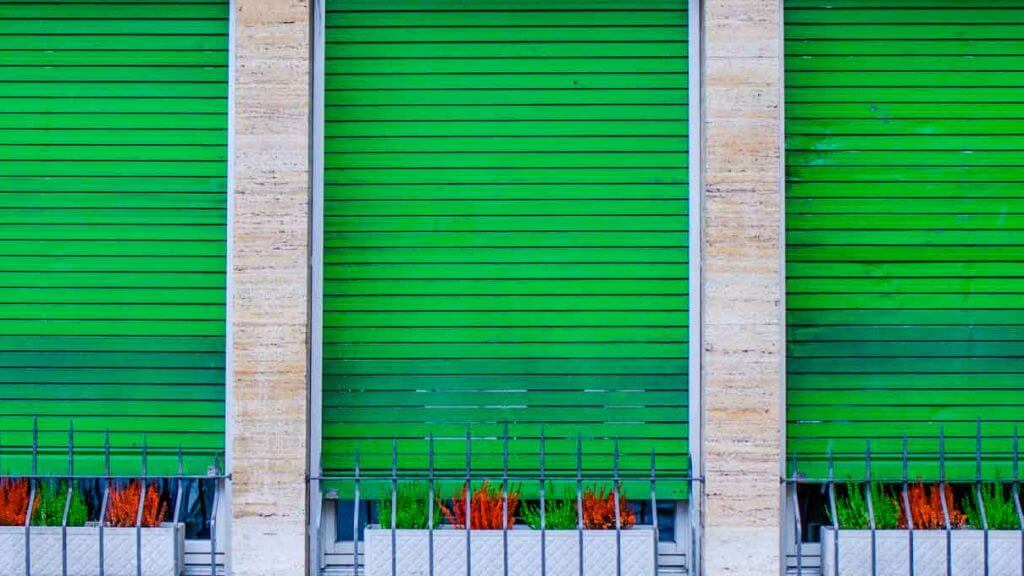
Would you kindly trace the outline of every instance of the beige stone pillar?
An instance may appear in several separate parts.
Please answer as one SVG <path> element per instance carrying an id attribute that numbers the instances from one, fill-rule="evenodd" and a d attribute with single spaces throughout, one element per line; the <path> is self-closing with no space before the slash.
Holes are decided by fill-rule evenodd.
<path id="1" fill-rule="evenodd" d="M 306 553 L 305 521 L 306 509 L 308 273 L 310 187 L 309 182 L 310 0 L 235 0 L 235 188 L 233 242 L 233 377 L 231 393 L 230 454 L 231 471 L 229 561 L 232 574 L 246 576 L 293 576 L 304 574 Z"/>
<path id="2" fill-rule="evenodd" d="M 784 395 L 782 309 L 781 211 L 783 191 L 780 173 L 780 36 L 781 0 L 705 0 L 705 171 L 704 313 L 705 471 L 706 475 L 705 566 L 707 575 L 772 575 L 780 572 L 780 465 L 784 441 L 782 402 Z"/>

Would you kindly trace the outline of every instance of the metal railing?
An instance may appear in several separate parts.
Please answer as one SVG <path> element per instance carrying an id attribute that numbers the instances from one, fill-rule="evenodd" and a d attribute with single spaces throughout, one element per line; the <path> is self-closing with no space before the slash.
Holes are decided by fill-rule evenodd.
<path id="1" fill-rule="evenodd" d="M 870 534 L 870 575 L 877 576 L 880 569 L 876 505 L 871 487 L 875 484 L 895 485 L 898 492 L 900 521 L 906 527 L 899 530 L 906 533 L 908 576 L 914 576 L 918 573 L 915 564 L 915 532 L 922 530 L 914 524 L 914 503 L 910 495 L 911 485 L 927 483 L 937 487 L 945 535 L 945 576 L 953 575 L 954 558 L 953 533 L 957 528 L 951 520 L 952 503 L 947 501 L 947 491 L 953 484 L 970 486 L 970 496 L 974 501 L 981 525 L 969 528 L 981 532 L 982 548 L 980 563 L 981 573 L 987 576 L 991 575 L 990 534 L 991 530 L 982 489 L 983 484 L 993 484 L 1002 489 L 1008 486 L 1009 495 L 1016 513 L 1020 534 L 1020 560 L 1019 575 L 1024 576 L 1024 509 L 1022 505 L 1019 474 L 1020 448 L 1018 429 L 1014 426 L 1012 440 L 1012 449 L 1007 463 L 1012 467 L 1012 478 L 986 477 L 983 473 L 982 424 L 979 418 L 976 428 L 973 457 L 975 477 L 950 481 L 947 474 L 947 453 L 945 430 L 941 426 L 936 438 L 938 471 L 937 476 L 910 476 L 911 457 L 908 448 L 908 437 L 903 435 L 899 457 L 900 476 L 895 478 L 872 477 L 872 440 L 866 440 L 863 455 L 863 476 L 837 479 L 835 458 L 831 447 L 827 454 L 827 476 L 823 478 L 809 478 L 798 474 L 798 462 L 794 454 L 791 476 L 783 479 L 784 486 L 789 494 L 790 519 L 794 525 L 795 572 L 787 566 L 787 572 L 799 576 L 820 574 L 818 567 L 804 567 L 803 538 L 804 534 L 798 486 L 820 486 L 821 493 L 827 496 L 828 526 L 833 533 L 832 550 L 829 559 L 830 566 L 821 565 L 821 570 L 831 569 L 833 574 L 840 575 L 840 530 L 849 528 L 840 526 L 837 499 L 837 485 L 856 486 L 863 491 L 867 510 L 868 530 Z"/>
<path id="2" fill-rule="evenodd" d="M 547 440 L 542 431 L 539 440 L 539 465 L 536 472 L 526 473 L 509 471 L 509 435 L 507 425 L 502 439 L 501 470 L 473 470 L 472 436 L 466 431 L 464 471 L 437 470 L 435 460 L 435 440 L 433 434 L 426 438 L 427 470 L 400 473 L 398 443 L 392 439 L 389 472 L 366 472 L 359 467 L 359 447 L 355 448 L 354 464 L 351 474 L 310 476 L 310 481 L 317 485 L 328 483 L 346 485 L 352 498 L 352 553 L 351 574 L 361 576 L 365 569 L 365 553 L 362 549 L 364 518 L 361 510 L 362 488 L 368 484 L 385 485 L 390 492 L 390 499 L 380 498 L 390 502 L 390 525 L 379 527 L 390 532 L 390 576 L 400 576 L 399 565 L 398 513 L 399 485 L 410 481 L 425 483 L 427 516 L 424 530 L 427 534 L 426 555 L 423 559 L 422 573 L 435 576 L 435 541 L 439 484 L 462 482 L 465 496 L 464 525 L 450 528 L 459 530 L 464 534 L 465 556 L 465 574 L 474 574 L 473 538 L 481 529 L 472 526 L 472 484 L 493 480 L 500 483 L 501 511 L 501 573 L 508 576 L 510 567 L 509 526 L 509 496 L 512 483 L 535 483 L 539 521 L 540 552 L 535 574 L 549 576 L 548 549 L 550 529 L 547 524 L 548 486 L 552 482 L 574 486 L 575 495 L 576 575 L 586 575 L 585 534 L 593 530 L 585 526 L 584 495 L 589 485 L 600 484 L 610 487 L 614 508 L 614 543 L 615 576 L 623 576 L 623 526 L 622 521 L 623 483 L 648 484 L 653 535 L 653 576 L 659 574 L 658 490 L 666 485 L 685 489 L 689 499 L 700 498 L 703 493 L 703 479 L 691 473 L 658 475 L 655 450 L 651 449 L 649 468 L 641 474 L 633 470 L 625 472 L 620 469 L 619 439 L 612 439 L 612 468 L 609 473 L 597 474 L 584 468 L 582 442 L 578 435 L 575 444 L 575 471 L 552 470 L 547 467 Z M 699 574 L 700 524 L 697 514 L 690 513 L 685 524 L 685 539 L 676 539 L 687 546 L 687 573 Z M 311 521 L 312 557 L 317 564 L 316 574 L 325 574 L 323 542 L 324 516 L 320 505 Z"/>
<path id="3" fill-rule="evenodd" d="M 163 481 L 173 486 L 174 494 L 171 516 L 172 525 L 176 527 L 183 523 L 182 505 L 187 483 L 191 481 L 216 480 L 212 506 L 206 519 L 210 530 L 209 576 L 218 576 L 217 549 L 217 517 L 222 484 L 229 476 L 222 471 L 219 457 L 214 457 L 210 468 L 206 474 L 185 474 L 184 451 L 179 447 L 176 454 L 177 470 L 175 474 L 149 475 L 149 448 L 144 435 L 140 448 L 127 451 L 140 456 L 140 469 L 138 474 L 114 474 L 111 466 L 112 456 L 121 452 L 111 447 L 109 430 L 104 432 L 103 455 L 103 474 L 78 474 L 75 470 L 75 434 L 73 422 L 69 425 L 66 452 L 67 464 L 66 473 L 44 474 L 39 472 L 40 451 L 38 421 L 33 422 L 30 474 L 15 474 L 0 472 L 0 481 L 25 480 L 29 483 L 29 494 L 24 523 L 24 576 L 32 576 L 32 519 L 39 486 L 44 482 L 58 481 L 67 484 L 61 523 L 61 576 L 68 576 L 68 522 L 76 481 L 93 480 L 102 483 L 102 494 L 97 521 L 98 576 L 105 576 L 107 569 L 104 532 L 107 527 L 111 488 L 124 481 L 138 481 L 140 486 L 138 505 L 134 522 L 135 536 L 135 576 L 143 576 L 143 515 L 148 483 L 155 480 Z M 175 574 L 182 574 L 185 567 L 181 559 L 184 552 L 176 535 L 173 539 L 173 549 Z"/>

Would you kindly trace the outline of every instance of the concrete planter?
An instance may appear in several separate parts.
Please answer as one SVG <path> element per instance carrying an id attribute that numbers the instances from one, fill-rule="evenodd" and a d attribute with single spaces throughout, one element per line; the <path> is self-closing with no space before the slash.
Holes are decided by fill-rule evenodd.
<path id="1" fill-rule="evenodd" d="M 952 561 L 952 574 L 959 576 L 984 576 L 984 554 L 983 531 L 969 529 L 951 530 L 950 554 Z M 878 530 L 876 534 L 876 563 L 878 576 L 904 576 L 910 574 L 908 530 Z M 843 576 L 871 576 L 872 558 L 871 532 L 867 530 L 839 530 L 839 573 Z M 946 576 L 946 532 L 942 530 L 914 530 L 914 576 Z M 1022 533 L 1018 531 L 989 531 L 989 575 L 1021 574 Z M 822 528 L 822 564 L 824 576 L 837 576 L 835 563 L 836 551 L 835 531 L 830 528 Z"/>
<path id="2" fill-rule="evenodd" d="M 654 573 L 655 533 L 651 526 L 640 526 L 621 531 L 622 576 L 649 576 Z M 541 551 L 541 531 L 518 527 L 508 531 L 508 575 L 513 576 L 536 576 L 540 573 Z M 545 534 L 546 575 L 551 576 L 579 576 L 578 532 L 572 530 L 547 530 Z M 442 527 L 434 531 L 434 576 L 464 576 L 466 571 L 466 532 Z M 614 530 L 584 530 L 584 573 L 588 576 L 616 576 L 616 543 Z M 428 530 L 396 530 L 397 576 L 428 576 Z M 503 576 L 503 539 L 501 530 L 472 530 L 472 576 Z M 391 576 L 391 530 L 372 527 L 366 530 L 366 576 Z"/>
<path id="3" fill-rule="evenodd" d="M 160 527 L 142 529 L 142 572 L 144 576 L 179 576 L 184 565 L 184 524 L 163 523 Z M 99 526 L 67 527 L 68 576 L 94 576 L 99 573 Z M 105 576 L 136 576 L 136 529 L 105 527 L 103 532 Z M 31 575 L 36 576 L 62 576 L 62 539 L 60 527 L 32 527 L 31 532 Z M 25 575 L 25 529 L 21 527 L 0 527 L 0 575 Z M 175 549 L 178 557 L 176 562 Z"/>

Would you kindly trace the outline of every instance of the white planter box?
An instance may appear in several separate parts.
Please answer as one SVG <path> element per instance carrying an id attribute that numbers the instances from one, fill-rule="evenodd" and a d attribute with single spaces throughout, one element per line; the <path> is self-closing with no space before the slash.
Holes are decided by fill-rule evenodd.
<path id="1" fill-rule="evenodd" d="M 184 524 L 165 523 L 159 527 L 142 529 L 142 572 L 144 576 L 178 576 L 184 565 Z M 105 576 L 136 576 L 136 529 L 105 527 L 103 531 Z M 68 576 L 94 576 L 99 573 L 99 528 L 95 526 L 67 528 Z M 32 527 L 31 532 L 31 576 L 62 576 L 62 540 L 60 527 Z M 25 574 L 25 527 L 0 527 L 0 576 L 19 576 Z M 178 563 L 175 562 L 175 540 L 178 540 Z"/>
<path id="2" fill-rule="evenodd" d="M 651 526 L 638 526 L 621 531 L 622 576 L 649 576 L 655 572 L 655 532 Z M 523 526 L 508 531 L 509 576 L 536 576 L 540 574 L 541 532 Z M 574 530 L 549 530 L 545 532 L 546 570 L 547 576 L 579 576 L 578 533 Z M 466 531 L 448 528 L 434 530 L 434 576 L 466 576 Z M 584 573 L 588 576 L 616 576 L 616 543 L 614 530 L 584 530 Z M 397 530 L 397 576 L 428 576 L 428 530 Z M 503 539 L 501 530 L 473 530 L 471 538 L 472 554 L 472 576 L 503 576 Z M 372 527 L 365 530 L 365 563 L 367 576 L 391 576 L 391 530 Z"/>
<path id="3" fill-rule="evenodd" d="M 959 576 L 984 576 L 984 554 L 983 531 L 970 529 L 955 530 L 951 531 L 950 553 L 952 560 L 952 574 Z M 878 576 L 909 576 L 909 547 L 907 530 L 878 530 L 876 534 L 876 563 Z M 946 576 L 946 530 L 914 530 L 914 576 Z M 839 530 L 839 575 L 844 576 L 871 576 L 871 532 L 867 530 Z M 1008 575 L 1021 573 L 1022 532 L 1018 531 L 989 531 L 989 575 Z M 835 564 L 836 546 L 835 532 L 830 526 L 822 529 L 822 564 L 824 576 L 836 576 Z"/>

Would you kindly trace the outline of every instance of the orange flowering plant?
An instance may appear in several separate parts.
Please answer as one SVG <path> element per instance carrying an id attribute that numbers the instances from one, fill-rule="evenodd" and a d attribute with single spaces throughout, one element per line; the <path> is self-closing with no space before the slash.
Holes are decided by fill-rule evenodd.
<path id="1" fill-rule="evenodd" d="M 107 525 L 114 527 L 135 527 L 140 495 L 142 488 L 142 481 L 133 481 L 123 487 L 115 487 L 110 490 L 107 515 Z M 157 527 L 164 521 L 167 515 L 167 503 L 163 501 L 155 483 L 151 483 L 146 489 L 141 522 L 142 527 Z"/>

